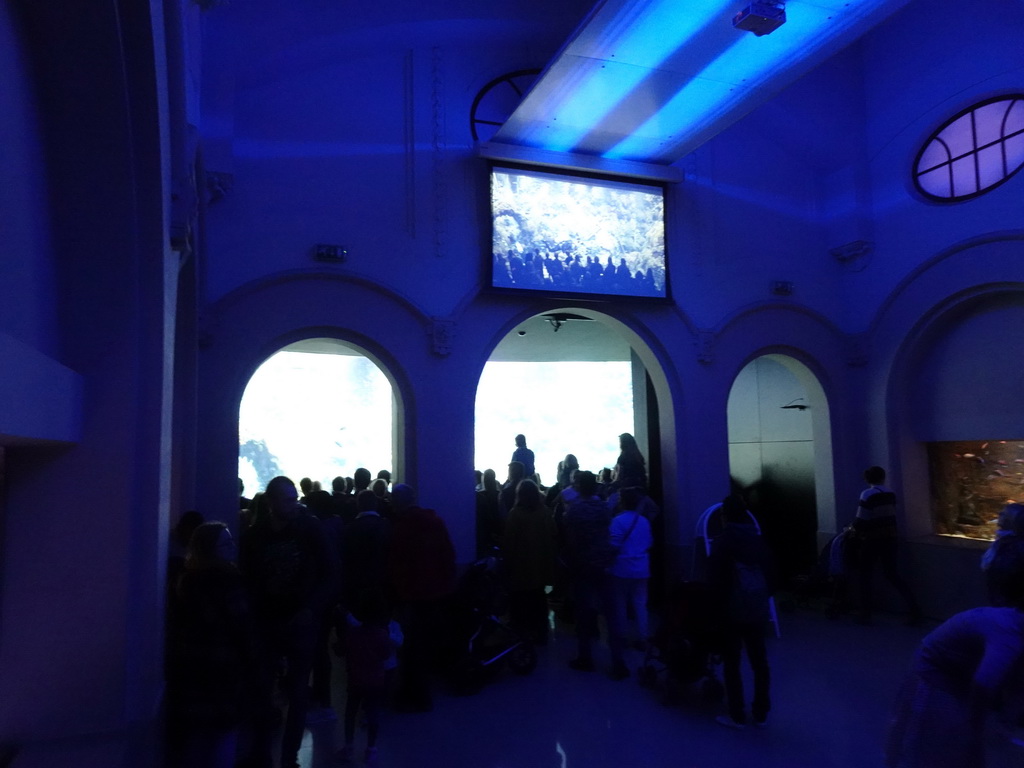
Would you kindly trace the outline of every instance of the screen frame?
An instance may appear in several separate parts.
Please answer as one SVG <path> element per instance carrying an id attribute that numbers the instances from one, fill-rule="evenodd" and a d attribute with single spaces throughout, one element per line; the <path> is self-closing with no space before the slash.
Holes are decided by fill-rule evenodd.
<path id="1" fill-rule="evenodd" d="M 486 238 L 483 262 L 483 292 L 491 295 L 548 298 L 552 298 L 570 302 L 609 303 L 620 302 L 634 304 L 657 305 L 674 305 L 670 268 L 670 251 L 668 217 L 670 183 L 651 179 L 543 165 L 492 159 L 486 163 L 486 179 L 484 200 L 486 227 Z M 664 263 L 665 281 L 664 296 L 605 293 L 563 290 L 557 287 L 550 288 L 499 286 L 494 284 L 494 246 L 493 181 L 495 171 L 525 172 L 539 176 L 621 184 L 648 189 L 660 195 L 662 202 L 662 233 L 664 244 Z"/>

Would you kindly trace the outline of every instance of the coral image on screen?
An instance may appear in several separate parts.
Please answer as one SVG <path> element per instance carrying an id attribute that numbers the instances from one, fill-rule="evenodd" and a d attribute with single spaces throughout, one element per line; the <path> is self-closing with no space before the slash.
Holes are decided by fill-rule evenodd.
<path id="1" fill-rule="evenodd" d="M 934 442 L 928 444 L 934 531 L 940 534 L 989 540 L 994 539 L 998 514 L 1007 503 L 1024 501 L 1024 441 L 980 440 L 968 441 Z"/>
<path id="2" fill-rule="evenodd" d="M 334 476 L 351 477 L 359 466 L 373 469 L 393 469 L 392 440 L 394 397 L 392 386 L 383 372 L 368 358 L 355 354 L 321 354 L 285 350 L 276 353 L 263 363 L 252 376 L 244 392 L 239 411 L 239 452 L 238 473 L 249 495 L 264 488 L 273 476 L 284 474 L 296 481 L 307 476 L 329 490 Z"/>
<path id="3" fill-rule="evenodd" d="M 619 296 L 667 297 L 663 192 L 661 187 L 495 167 L 491 175 L 493 287 Z"/>

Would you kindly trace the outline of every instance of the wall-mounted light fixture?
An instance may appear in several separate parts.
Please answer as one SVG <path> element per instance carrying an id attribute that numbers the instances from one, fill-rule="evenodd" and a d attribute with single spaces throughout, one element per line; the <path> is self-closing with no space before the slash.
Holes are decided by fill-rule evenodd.
<path id="1" fill-rule="evenodd" d="M 782 296 L 789 296 L 793 294 L 794 288 L 794 284 L 790 281 L 772 281 L 770 288 L 772 294 Z"/>
<path id="2" fill-rule="evenodd" d="M 313 256 L 316 261 L 326 262 L 341 263 L 345 261 L 348 255 L 348 251 L 344 246 L 329 244 L 315 244 L 313 251 Z"/>
<path id="3" fill-rule="evenodd" d="M 596 159 L 643 163 L 632 169 L 642 173 L 674 163 L 770 98 L 810 68 L 852 42 L 907 1 L 904 0 L 708 0 L 603 0 L 535 83 L 495 135 L 491 146 L 547 151 L 581 158 L 570 162 L 592 163 Z"/>

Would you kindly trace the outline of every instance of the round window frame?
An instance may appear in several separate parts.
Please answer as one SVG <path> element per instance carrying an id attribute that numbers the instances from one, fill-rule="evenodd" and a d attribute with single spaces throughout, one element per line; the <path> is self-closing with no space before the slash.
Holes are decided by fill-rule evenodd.
<path id="1" fill-rule="evenodd" d="M 941 123 L 937 128 L 933 129 L 921 144 L 912 163 L 910 175 L 915 191 L 927 201 L 945 204 L 952 204 L 970 201 L 1003 185 L 1024 168 L 1024 162 L 993 184 L 966 195 L 954 196 L 939 196 L 925 190 L 919 182 L 920 173 L 917 168 L 924 153 L 945 129 L 967 115 L 987 105 L 1002 102 L 1024 101 L 1024 92 L 1013 92 L 993 96 L 966 107 Z M 977 154 L 979 148 L 975 147 L 971 154 Z M 1001 137 L 1001 141 L 1006 141 L 1005 137 Z"/>

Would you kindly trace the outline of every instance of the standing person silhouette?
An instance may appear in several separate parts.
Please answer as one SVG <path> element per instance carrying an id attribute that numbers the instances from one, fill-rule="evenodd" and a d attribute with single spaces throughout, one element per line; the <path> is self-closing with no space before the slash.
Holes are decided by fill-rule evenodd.
<path id="1" fill-rule="evenodd" d="M 524 468 L 524 477 L 528 479 L 533 479 L 535 472 L 535 456 L 533 451 L 528 448 L 525 436 L 519 433 L 515 438 L 516 449 L 512 455 L 511 462 L 519 462 L 523 464 Z"/>
<path id="2" fill-rule="evenodd" d="M 870 486 L 861 493 L 853 526 L 860 544 L 860 558 L 861 624 L 871 624 L 873 612 L 873 577 L 876 564 L 880 565 L 883 574 L 888 582 L 899 592 L 907 607 L 911 625 L 921 621 L 921 613 L 916 600 L 909 586 L 898 573 L 898 543 L 896 519 L 896 495 L 885 485 L 886 473 L 882 467 L 873 466 L 864 471 L 864 480 Z"/>
<path id="3" fill-rule="evenodd" d="M 599 616 L 603 611 L 607 617 L 611 615 L 610 582 L 606 569 L 614 558 L 609 529 L 611 516 L 606 504 L 597 495 L 597 479 L 591 471 L 576 472 L 574 483 L 575 495 L 566 501 L 562 523 L 565 561 L 571 579 L 573 603 L 576 615 L 577 657 L 568 663 L 571 668 L 580 671 L 593 671 L 595 667 L 593 659 L 593 645 L 599 638 Z M 630 676 L 623 657 L 622 638 L 612 630 L 608 637 L 612 663 L 611 676 L 618 681 Z"/>
<path id="4" fill-rule="evenodd" d="M 616 632 L 625 644 L 628 632 L 628 608 L 631 607 L 636 621 L 638 643 L 645 650 L 650 635 L 647 608 L 648 582 L 651 574 L 649 552 L 653 542 L 650 523 L 640 511 L 641 493 L 637 488 L 626 488 L 620 493 L 622 512 L 611 519 L 610 538 L 612 544 L 618 551 L 615 561 L 608 569 L 612 601 L 614 608 L 609 624 L 609 632 Z"/>
<path id="5" fill-rule="evenodd" d="M 398 602 L 397 609 L 405 640 L 403 653 L 399 666 L 399 687 L 396 704 L 403 711 L 429 711 L 433 707 L 430 676 L 437 662 L 445 627 L 444 615 L 445 601 L 454 591 L 456 580 L 455 552 L 444 520 L 432 509 L 419 506 L 414 488 L 401 483 L 394 486 L 392 497 L 395 512 L 390 559 L 392 585 Z"/>
<path id="6" fill-rule="evenodd" d="M 722 631 L 722 653 L 728 713 L 715 718 L 719 724 L 733 728 L 744 728 L 747 721 L 740 667 L 741 653 L 745 649 L 753 674 L 752 718 L 756 726 L 765 727 L 770 709 L 770 674 L 765 641 L 766 627 L 770 617 L 770 598 L 776 587 L 776 572 L 770 551 L 762 538 L 741 497 L 734 494 L 723 500 L 721 511 L 725 525 L 722 533 L 714 539 L 708 563 L 708 581 Z"/>
<path id="7" fill-rule="evenodd" d="M 553 583 L 556 575 L 556 528 L 551 510 L 546 506 L 536 483 L 524 478 L 517 488 L 515 504 L 510 512 L 501 540 L 506 576 L 509 589 L 509 612 L 513 625 L 527 632 L 532 640 L 541 645 L 547 645 L 549 631 L 546 586 Z"/>
<path id="8" fill-rule="evenodd" d="M 289 477 L 277 476 L 268 483 L 265 493 L 269 508 L 268 517 L 248 528 L 242 538 L 239 555 L 239 566 L 251 598 L 259 651 L 255 708 L 257 713 L 248 765 L 265 768 L 271 765 L 274 711 L 273 698 L 276 675 L 281 658 L 287 659 L 287 674 L 282 686 L 289 702 L 281 740 L 281 768 L 296 768 L 309 701 L 309 680 L 320 622 L 332 600 L 336 597 L 338 580 L 336 556 L 317 518 L 307 513 L 298 500 L 297 488 Z"/>
<path id="9" fill-rule="evenodd" d="M 647 473 L 645 460 L 634 437 L 629 433 L 623 433 L 619 436 L 620 452 L 614 471 L 614 484 L 616 488 L 635 487 L 647 488 Z"/>
<path id="10" fill-rule="evenodd" d="M 170 739 L 168 765 L 177 768 L 230 768 L 234 765 L 238 729 L 243 719 L 246 688 L 254 658 L 254 647 L 249 606 L 241 576 L 234 563 L 235 547 L 227 526 L 219 521 L 199 524 L 190 538 L 182 572 L 172 588 L 177 600 L 176 621 L 168 627 L 167 712 Z"/>

